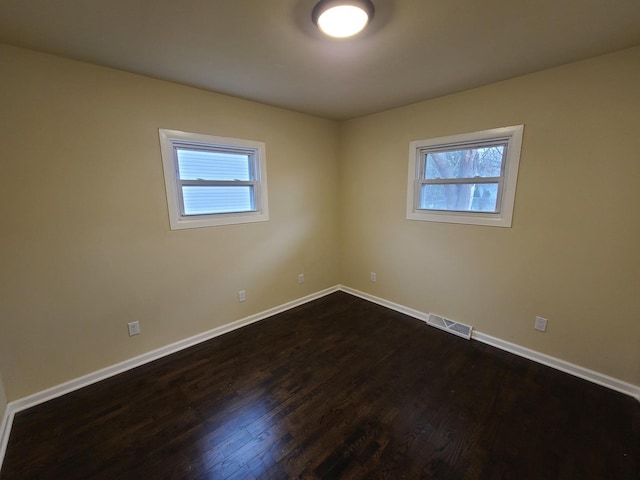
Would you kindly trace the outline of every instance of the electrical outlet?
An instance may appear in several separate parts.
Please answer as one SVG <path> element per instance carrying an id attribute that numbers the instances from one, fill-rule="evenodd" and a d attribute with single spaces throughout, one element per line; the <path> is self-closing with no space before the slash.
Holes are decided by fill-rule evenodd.
<path id="1" fill-rule="evenodd" d="M 242 290 L 238 292 L 238 296 L 239 302 L 245 302 L 246 300 L 246 291 L 244 290 Z"/>
<path id="2" fill-rule="evenodd" d="M 371 272 L 370 275 L 370 281 L 372 282 L 376 282 L 377 280 L 377 276 L 375 272 Z"/>
<path id="3" fill-rule="evenodd" d="M 534 328 L 537 330 L 542 332 L 546 332 L 547 326 L 547 319 L 537 316 L 536 316 L 534 324 Z"/>
<path id="4" fill-rule="evenodd" d="M 298 284 L 303 284 L 304 282 L 304 274 L 299 274 L 298 277 Z"/>
<path id="5" fill-rule="evenodd" d="M 128 323 L 128 328 L 129 336 L 139 335 L 141 332 L 140 328 L 139 321 L 136 321 Z"/>

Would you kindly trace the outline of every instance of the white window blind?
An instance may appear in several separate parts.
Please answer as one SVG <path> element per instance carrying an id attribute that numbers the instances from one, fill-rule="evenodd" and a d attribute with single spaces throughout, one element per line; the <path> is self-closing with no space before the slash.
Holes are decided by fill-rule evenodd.
<path id="1" fill-rule="evenodd" d="M 244 140 L 160 129 L 160 137 L 171 228 L 179 229 L 261 221 L 268 220 L 266 173 L 266 151 L 264 143 Z"/>

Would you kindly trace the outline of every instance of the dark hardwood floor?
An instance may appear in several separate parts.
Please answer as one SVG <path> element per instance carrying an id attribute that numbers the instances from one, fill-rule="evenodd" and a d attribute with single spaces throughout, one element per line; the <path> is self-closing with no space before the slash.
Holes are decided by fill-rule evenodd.
<path id="1" fill-rule="evenodd" d="M 474 341 L 468 341 L 440 331 L 414 319 L 344 293 L 336 293 L 310 303 L 17 414 L 14 423 L 0 479 L 366 479 L 580 479 L 640 479 L 640 404 L 636 400 Z"/>

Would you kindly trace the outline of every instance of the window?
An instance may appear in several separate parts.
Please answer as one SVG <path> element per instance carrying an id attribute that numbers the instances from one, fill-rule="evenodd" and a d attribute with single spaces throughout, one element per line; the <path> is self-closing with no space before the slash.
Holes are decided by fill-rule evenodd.
<path id="1" fill-rule="evenodd" d="M 407 219 L 441 222 L 511 227 L 512 216 L 523 131 L 523 125 L 519 125 L 471 133 L 410 142 L 407 205 Z"/>
<path id="2" fill-rule="evenodd" d="M 161 129 L 159 131 L 171 230 L 263 221 L 268 220 L 265 143 Z"/>

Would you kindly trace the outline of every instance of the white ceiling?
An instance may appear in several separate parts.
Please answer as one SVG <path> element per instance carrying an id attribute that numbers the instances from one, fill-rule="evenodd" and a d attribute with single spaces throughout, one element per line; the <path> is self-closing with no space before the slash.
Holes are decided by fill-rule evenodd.
<path id="1" fill-rule="evenodd" d="M 351 118 L 447 94 L 640 44 L 640 0 L 373 0 L 377 14 L 366 32 L 351 40 L 331 40 L 320 35 L 309 17 L 316 0 L 0 0 L 0 41 L 11 44 L 164 79 L 334 119 Z"/>

